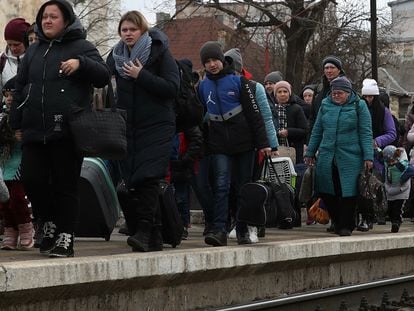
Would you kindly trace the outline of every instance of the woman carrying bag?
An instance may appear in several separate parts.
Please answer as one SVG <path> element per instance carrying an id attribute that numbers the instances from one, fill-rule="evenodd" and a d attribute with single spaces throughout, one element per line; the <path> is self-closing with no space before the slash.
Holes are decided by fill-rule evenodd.
<path id="1" fill-rule="evenodd" d="M 275 103 L 279 128 L 277 129 L 279 144 L 279 151 L 280 155 L 285 154 L 283 149 L 291 147 L 294 147 L 295 155 L 291 151 L 287 151 L 287 156 L 291 157 L 294 164 L 301 163 L 303 162 L 303 147 L 306 136 L 307 121 L 302 107 L 297 103 L 292 95 L 292 89 L 290 84 L 286 81 L 278 81 L 274 86 Z"/>
<path id="2" fill-rule="evenodd" d="M 323 101 L 316 120 L 305 156 L 305 162 L 309 165 L 315 165 L 315 156 L 318 150 L 319 154 L 316 160 L 315 183 L 315 194 L 323 199 L 326 205 L 334 227 L 334 232 L 340 236 L 350 236 L 355 227 L 355 210 L 357 202 L 358 190 L 357 183 L 359 174 L 363 168 L 371 169 L 373 165 L 373 157 L 371 117 L 366 104 L 358 96 L 352 89 L 350 81 L 344 77 L 339 77 L 331 81 L 331 93 Z"/>

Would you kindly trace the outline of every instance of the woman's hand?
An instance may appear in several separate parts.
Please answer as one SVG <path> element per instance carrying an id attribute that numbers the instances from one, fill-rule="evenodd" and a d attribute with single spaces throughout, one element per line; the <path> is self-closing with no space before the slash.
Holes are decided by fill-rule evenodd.
<path id="1" fill-rule="evenodd" d="M 79 69 L 80 63 L 79 59 L 69 59 L 69 60 L 62 62 L 61 63 L 60 69 L 60 73 L 65 75 L 67 76 L 71 75 L 77 71 Z"/>
<path id="2" fill-rule="evenodd" d="M 307 164 L 309 166 L 314 166 L 315 164 L 315 157 L 304 157 L 304 161 L 306 165 Z"/>
<path id="3" fill-rule="evenodd" d="M 133 62 L 131 61 L 127 63 L 124 63 L 123 68 L 125 74 L 130 77 L 136 79 L 138 76 L 143 67 L 142 63 L 137 59 Z"/>
<path id="4" fill-rule="evenodd" d="M 288 131 L 287 129 L 283 129 L 278 132 L 278 133 L 280 137 L 288 137 Z"/>
<path id="5" fill-rule="evenodd" d="M 372 169 L 373 167 L 373 161 L 367 160 L 365 160 L 364 163 L 364 168 L 368 170 Z"/>

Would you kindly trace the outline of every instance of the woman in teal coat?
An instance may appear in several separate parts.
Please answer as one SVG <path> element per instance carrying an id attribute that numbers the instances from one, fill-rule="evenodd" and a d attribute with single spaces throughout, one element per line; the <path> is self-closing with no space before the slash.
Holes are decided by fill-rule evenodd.
<path id="1" fill-rule="evenodd" d="M 364 167 L 372 169 L 373 153 L 371 119 L 369 111 L 364 101 L 352 90 L 352 85 L 346 77 L 338 77 L 331 82 L 331 93 L 323 101 L 315 123 L 305 157 L 305 161 L 310 165 L 314 165 L 316 152 L 319 151 L 316 162 L 315 193 L 323 199 L 328 208 L 331 220 L 335 227 L 335 233 L 341 236 L 350 236 L 355 226 L 355 219 L 354 215 L 357 201 L 358 190 L 357 185 L 358 175 Z"/>

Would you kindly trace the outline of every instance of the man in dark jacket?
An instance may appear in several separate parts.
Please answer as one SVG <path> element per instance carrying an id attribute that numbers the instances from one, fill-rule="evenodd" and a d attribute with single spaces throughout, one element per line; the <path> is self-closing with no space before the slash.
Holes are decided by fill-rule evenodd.
<path id="1" fill-rule="evenodd" d="M 78 18 L 74 14 L 71 4 L 64 0 L 53 0 L 45 3 L 40 7 L 36 19 L 39 41 L 29 47 L 22 61 L 16 82 L 16 91 L 12 106 L 12 127 L 18 132 L 23 132 L 22 163 L 22 178 L 27 195 L 38 215 L 44 222 L 44 237 L 40 246 L 40 252 L 51 257 L 69 257 L 74 255 L 73 247 L 75 226 L 77 220 L 79 204 L 78 189 L 82 158 L 78 156 L 68 127 L 68 120 L 74 107 L 86 107 L 90 105 L 93 86 L 102 87 L 109 83 L 110 72 L 96 48 L 86 40 L 86 33 Z"/>
<path id="2" fill-rule="evenodd" d="M 241 76 L 234 75 L 233 70 L 225 60 L 222 48 L 219 42 L 207 42 L 201 47 L 200 54 L 201 61 L 206 70 L 206 78 L 199 84 L 199 95 L 208 112 L 209 123 L 206 144 L 212 176 L 214 193 L 207 184 L 204 188 L 209 191 L 213 204 L 207 214 L 211 217 L 210 230 L 205 237 L 205 243 L 214 246 L 222 246 L 227 245 L 227 228 L 229 188 L 231 179 L 231 172 L 238 176 L 233 176 L 233 180 L 238 180 L 237 193 L 242 185 L 250 180 L 252 175 L 253 155 L 256 148 L 266 155 L 270 155 L 271 151 L 266 135 L 264 123 L 254 95 L 250 89 L 248 80 Z M 251 244 L 248 234 L 247 224 L 243 223 L 237 223 L 236 228 L 238 244 Z"/>
<path id="3" fill-rule="evenodd" d="M 307 137 L 306 141 L 308 142 L 313 128 L 314 123 L 316 120 L 317 115 L 323 99 L 327 96 L 330 91 L 330 82 L 339 76 L 345 76 L 342 65 L 342 61 L 336 56 L 331 55 L 324 58 L 322 62 L 323 70 L 324 73 L 322 77 L 322 81 L 321 85 L 316 89 L 317 93 L 311 106 L 308 122 Z"/>

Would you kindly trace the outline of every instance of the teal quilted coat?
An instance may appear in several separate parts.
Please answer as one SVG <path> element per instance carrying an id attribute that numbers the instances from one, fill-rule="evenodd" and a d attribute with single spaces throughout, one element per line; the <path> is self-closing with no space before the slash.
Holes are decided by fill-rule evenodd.
<path id="1" fill-rule="evenodd" d="M 339 106 L 332 101 L 330 96 L 326 97 L 323 101 L 313 128 L 307 151 L 305 157 L 314 157 L 317 151 L 320 151 L 316 161 L 315 182 L 315 189 L 316 194 L 320 193 L 335 194 L 332 179 L 332 163 L 334 160 L 338 168 L 342 192 L 342 197 L 347 197 L 356 196 L 358 192 L 357 187 L 358 174 L 362 171 L 364 160 L 369 160 L 373 161 L 373 141 L 371 121 L 371 117 L 365 102 L 362 100 L 353 92 L 349 97 L 347 103 Z"/>

